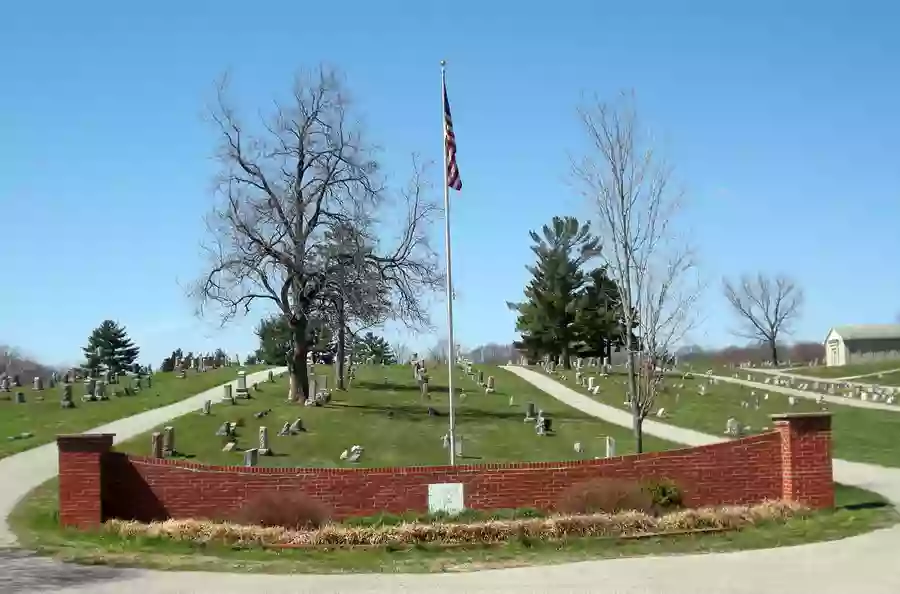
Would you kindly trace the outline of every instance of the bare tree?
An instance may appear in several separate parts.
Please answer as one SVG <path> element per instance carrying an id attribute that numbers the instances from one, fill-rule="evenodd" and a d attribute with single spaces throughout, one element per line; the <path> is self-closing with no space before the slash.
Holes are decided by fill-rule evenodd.
<path id="1" fill-rule="evenodd" d="M 217 103 L 211 115 L 222 143 L 218 155 L 221 167 L 216 186 L 218 200 L 209 217 L 209 265 L 191 292 L 199 299 L 201 313 L 212 305 L 225 323 L 234 316 L 249 311 L 253 303 L 260 300 L 274 303 L 291 326 L 292 350 L 289 358 L 291 399 L 308 398 L 307 360 L 310 318 L 325 303 L 334 303 L 334 288 L 348 267 L 370 280 L 375 279 L 390 293 L 392 307 L 390 315 L 411 323 L 427 323 L 427 313 L 419 297 L 440 284 L 441 274 L 434 251 L 428 245 L 426 228 L 437 207 L 426 199 L 420 170 L 416 165 L 409 188 L 402 195 L 406 201 L 391 205 L 391 194 L 383 185 L 374 147 L 366 141 L 360 125 L 350 118 L 350 105 L 338 73 L 321 67 L 314 72 L 298 74 L 289 101 L 276 104 L 271 116 L 261 117 L 258 128 L 245 125 L 226 99 L 227 79 L 218 86 Z M 329 252 L 321 247 L 348 228 L 368 247 L 360 252 Z M 400 235 L 392 246 L 380 241 L 385 226 L 376 215 L 394 205 L 389 217 Z"/>
<path id="2" fill-rule="evenodd" d="M 450 356 L 449 341 L 446 337 L 440 339 L 431 347 L 430 347 L 427 353 L 427 360 L 434 364 L 446 364 Z"/>
<path id="3" fill-rule="evenodd" d="M 401 341 L 397 341 L 390 345 L 399 364 L 404 364 L 408 363 L 413 353 L 406 343 Z"/>
<path id="4" fill-rule="evenodd" d="M 672 187 L 672 171 L 653 149 L 641 128 L 632 94 L 622 94 L 614 104 L 595 100 L 578 111 L 590 144 L 590 152 L 573 166 L 576 185 L 596 209 L 599 221 L 598 234 L 604 241 L 603 252 L 611 279 L 618 285 L 622 302 L 622 327 L 635 329 L 635 333 L 624 331 L 628 378 L 627 386 L 637 452 L 641 452 L 643 447 L 642 423 L 653 408 L 656 396 L 662 386 L 663 370 L 669 363 L 677 345 L 696 322 L 695 305 L 700 292 L 699 278 L 691 250 L 680 238 L 675 225 L 683 194 Z"/>
<path id="5" fill-rule="evenodd" d="M 723 292 L 733 311 L 739 319 L 740 328 L 735 331 L 736 335 L 763 343 L 767 345 L 774 365 L 778 365 L 778 342 L 784 335 L 792 332 L 794 323 L 801 314 L 804 298 L 803 292 L 792 279 L 784 275 L 769 277 L 760 272 L 754 277 L 747 275 L 743 276 L 739 284 L 723 279 Z"/>

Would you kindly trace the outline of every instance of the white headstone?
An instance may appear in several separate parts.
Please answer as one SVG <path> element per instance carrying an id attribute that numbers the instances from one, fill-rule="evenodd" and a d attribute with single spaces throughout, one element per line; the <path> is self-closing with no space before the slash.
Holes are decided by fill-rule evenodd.
<path id="1" fill-rule="evenodd" d="M 606 436 L 606 456 L 607 458 L 611 457 L 615 457 L 616 453 L 616 443 L 614 438 L 610 436 Z"/>

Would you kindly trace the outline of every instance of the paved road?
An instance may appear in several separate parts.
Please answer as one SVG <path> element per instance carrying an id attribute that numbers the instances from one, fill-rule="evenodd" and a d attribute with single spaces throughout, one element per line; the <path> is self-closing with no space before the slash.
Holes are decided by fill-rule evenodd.
<path id="1" fill-rule="evenodd" d="M 895 554 L 900 544 L 900 529 L 892 528 L 842 541 L 778 549 L 720 554 L 610 560 L 551 566 L 430 575 L 263 576 L 188 572 L 175 573 L 64 565 L 12 551 L 0 555 L 0 592 L 14 594 L 57 592 L 68 594 L 116 594 L 128 590 L 149 594 L 185 594 L 190 593 L 245 594 L 250 591 L 274 594 L 401 593 L 441 594 L 482 593 L 604 592 L 611 594 L 757 594 L 764 591 L 821 594 L 841 594 L 862 589 L 868 594 L 893 594 L 900 591 L 900 572 L 896 571 Z M 508 368 L 565 403 L 612 422 L 630 424 L 627 414 L 576 392 L 539 373 L 525 368 Z M 841 481 L 875 490 L 900 503 L 900 470 L 835 460 L 835 477 Z M 685 443 L 711 443 L 722 439 L 652 421 L 646 421 L 646 433 Z M 185 410 L 191 410 L 209 396 L 201 395 Z M 12 486 L 23 476 L 7 476 Z M 117 428 L 124 431 L 132 426 L 128 424 Z"/>

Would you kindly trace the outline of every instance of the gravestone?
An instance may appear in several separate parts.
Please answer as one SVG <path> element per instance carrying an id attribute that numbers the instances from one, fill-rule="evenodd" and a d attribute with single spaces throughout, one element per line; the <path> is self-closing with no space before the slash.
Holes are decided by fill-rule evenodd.
<path id="1" fill-rule="evenodd" d="M 494 376 L 488 376 L 486 386 L 486 393 L 493 393 L 495 390 L 495 380 Z"/>
<path id="2" fill-rule="evenodd" d="M 33 390 L 38 391 L 42 391 L 43 389 L 43 385 L 42 378 L 39 376 L 35 376 L 33 379 Z"/>
<path id="3" fill-rule="evenodd" d="M 288 421 L 286 421 L 277 435 L 280 436 L 288 436 L 292 434 L 291 429 L 290 431 L 291 423 Z"/>
<path id="4" fill-rule="evenodd" d="M 72 399 L 72 385 L 67 383 L 63 384 L 62 397 L 60 402 L 61 408 L 65 409 L 70 408 L 74 408 L 75 405 Z"/>
<path id="5" fill-rule="evenodd" d="M 429 391 L 429 386 L 427 381 L 421 381 L 420 384 L 420 392 L 422 400 L 430 400 Z"/>
<path id="6" fill-rule="evenodd" d="M 172 456 L 176 452 L 175 445 L 175 429 L 171 426 L 165 426 L 163 432 L 163 452 L 164 456 Z"/>
<path id="7" fill-rule="evenodd" d="M 163 458 L 163 454 L 164 452 L 162 434 L 159 432 L 153 432 L 151 435 L 151 456 L 154 458 Z"/>
<path id="8" fill-rule="evenodd" d="M 616 456 L 616 442 L 614 438 L 610 436 L 606 436 L 606 457 L 608 458 Z"/>
<path id="9" fill-rule="evenodd" d="M 247 388 L 246 373 L 244 370 L 238 371 L 236 394 L 238 398 L 248 398 L 249 392 Z"/>
<path id="10" fill-rule="evenodd" d="M 20 391 L 15 393 L 15 402 L 18 404 L 22 404 L 26 403 L 25 393 Z"/>
<path id="11" fill-rule="evenodd" d="M 255 449 L 244 450 L 244 467 L 255 467 L 258 465 L 258 461 L 259 451 Z"/>
<path id="12" fill-rule="evenodd" d="M 210 415 L 211 413 L 211 402 L 210 400 L 206 400 L 203 405 L 202 413 L 205 415 Z"/>
<path id="13" fill-rule="evenodd" d="M 96 380 L 92 378 L 86 378 L 84 381 L 84 392 L 85 394 L 93 396 L 95 391 Z"/>
<path id="14" fill-rule="evenodd" d="M 258 433 L 258 441 L 259 445 L 258 450 L 259 455 L 267 456 L 272 454 L 272 451 L 269 446 L 269 440 L 267 427 L 261 426 Z"/>
<path id="15" fill-rule="evenodd" d="M 595 387 L 595 378 L 594 376 L 590 376 L 587 381 L 588 381 L 587 387 L 589 391 L 593 391 Z"/>
<path id="16" fill-rule="evenodd" d="M 228 437 L 232 435 L 230 423 L 224 422 L 219 428 L 216 432 L 216 436 L 223 437 Z"/>
<path id="17" fill-rule="evenodd" d="M 99 401 L 100 400 L 106 400 L 106 384 L 101 381 L 94 381 L 94 399 Z"/>
<path id="18" fill-rule="evenodd" d="M 148 374 L 146 378 L 147 382 L 147 386 L 148 388 L 152 387 L 152 374 Z"/>
<path id="19" fill-rule="evenodd" d="M 536 411 L 534 402 L 528 402 L 526 406 L 526 413 L 524 421 L 526 422 L 533 421 L 535 418 Z"/>
<path id="20" fill-rule="evenodd" d="M 484 383 L 484 371 L 482 370 L 478 370 L 478 377 L 477 381 L 479 385 L 483 385 Z"/>
<path id="21" fill-rule="evenodd" d="M 6 392 L 10 392 L 10 386 L 11 382 L 9 377 L 4 375 L 0 380 L 0 391 Z"/>
<path id="22" fill-rule="evenodd" d="M 302 422 L 301 418 L 298 418 L 291 424 L 290 429 L 291 433 L 296 433 L 305 432 L 306 430 Z"/>
<path id="23" fill-rule="evenodd" d="M 275 381 L 274 373 L 271 369 L 268 373 L 268 380 L 270 383 Z"/>
<path id="24" fill-rule="evenodd" d="M 224 396 L 224 400 L 233 401 L 233 388 L 232 384 L 226 384 L 223 386 Z"/>
<path id="25" fill-rule="evenodd" d="M 14 374 L 12 380 L 13 386 L 16 387 L 21 387 L 21 383 L 19 374 Z"/>

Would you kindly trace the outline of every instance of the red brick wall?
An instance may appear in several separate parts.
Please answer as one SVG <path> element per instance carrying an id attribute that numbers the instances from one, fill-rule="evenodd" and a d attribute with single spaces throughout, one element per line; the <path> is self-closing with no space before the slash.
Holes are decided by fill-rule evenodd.
<path id="1" fill-rule="evenodd" d="M 60 438 L 60 490 L 61 520 L 65 525 L 89 526 L 111 517 L 145 520 L 194 517 L 218 518 L 236 507 L 249 496 L 264 490 L 298 490 L 329 505 L 336 518 L 385 512 L 426 511 L 428 484 L 450 482 L 464 484 L 465 507 L 487 509 L 526 507 L 552 508 L 562 490 L 575 483 L 598 477 L 635 479 L 670 478 L 683 488 L 688 506 L 759 502 L 765 499 L 794 499 L 818 508 L 833 505 L 830 448 L 830 416 L 779 417 L 774 432 L 708 446 L 598 460 L 543 463 L 367 469 L 252 468 L 208 466 L 189 462 L 136 457 L 110 451 L 109 440 L 90 436 Z M 79 438 L 96 450 L 91 456 L 62 449 Z"/>

